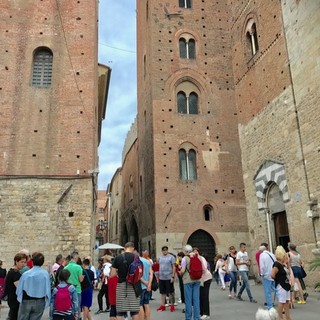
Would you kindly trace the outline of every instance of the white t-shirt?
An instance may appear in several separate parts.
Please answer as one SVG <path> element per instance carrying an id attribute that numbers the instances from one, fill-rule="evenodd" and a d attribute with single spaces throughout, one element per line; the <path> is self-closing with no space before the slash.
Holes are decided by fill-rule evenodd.
<path id="1" fill-rule="evenodd" d="M 240 263 L 249 261 L 249 259 L 248 255 L 246 251 L 244 252 L 239 251 L 236 256 L 236 259 L 239 260 Z M 241 271 L 249 271 L 249 269 L 247 265 L 245 264 L 242 264 L 238 265 L 238 270 Z"/>

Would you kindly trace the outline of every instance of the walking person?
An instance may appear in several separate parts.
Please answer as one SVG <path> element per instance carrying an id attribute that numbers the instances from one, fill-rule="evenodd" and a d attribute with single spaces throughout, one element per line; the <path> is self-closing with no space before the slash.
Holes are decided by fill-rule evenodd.
<path id="1" fill-rule="evenodd" d="M 306 302 L 304 298 L 304 294 L 301 285 L 300 279 L 302 279 L 302 271 L 301 266 L 305 265 L 304 264 L 302 260 L 301 255 L 297 252 L 296 247 L 297 246 L 291 243 L 290 243 L 288 247 L 289 251 L 288 256 L 289 254 L 290 264 L 293 272 L 295 285 L 298 288 L 299 298 L 298 304 L 306 304 Z"/>
<path id="2" fill-rule="evenodd" d="M 229 249 L 229 253 L 227 257 L 226 264 L 226 270 L 227 274 L 229 274 L 231 282 L 230 281 L 229 292 L 229 299 L 232 299 L 236 297 L 237 293 L 237 284 L 238 272 L 238 268 L 236 262 L 236 250 L 234 246 L 230 246 Z"/>
<path id="3" fill-rule="evenodd" d="M 276 260 L 273 265 L 272 271 L 271 272 L 271 276 L 275 281 L 276 288 L 277 292 L 278 306 L 278 318 L 279 320 L 283 319 L 283 311 L 285 314 L 285 320 L 291 320 L 290 311 L 289 313 L 290 293 L 291 286 L 290 281 L 289 270 L 286 264 L 287 258 L 287 254 L 282 246 L 277 246 L 275 253 Z"/>
<path id="4" fill-rule="evenodd" d="M 271 276 L 272 269 L 276 258 L 272 252 L 269 252 L 267 243 L 262 243 L 260 249 L 263 247 L 264 249 L 261 254 L 259 259 L 260 271 L 260 275 L 262 279 L 262 284 L 263 284 L 266 306 L 269 311 L 273 306 L 272 292 L 275 292 L 275 285 L 274 280 Z"/>
<path id="5" fill-rule="evenodd" d="M 74 285 L 68 283 L 70 275 L 70 271 L 64 268 L 59 274 L 59 283 L 57 287 L 53 289 L 53 290 L 50 302 L 50 308 L 49 315 L 50 319 L 57 320 L 73 320 L 78 319 L 79 313 L 79 308 L 78 295 L 74 286 Z"/>
<path id="6" fill-rule="evenodd" d="M 92 318 L 91 319 L 90 309 L 92 305 L 93 292 L 94 282 L 95 278 L 94 273 L 90 268 L 90 260 L 88 259 L 84 259 L 83 264 L 83 274 L 84 278 L 82 282 L 81 283 L 81 307 L 83 314 L 83 320 L 91 320 Z"/>
<path id="7" fill-rule="evenodd" d="M 175 259 L 173 255 L 169 254 L 168 250 L 168 246 L 162 246 L 162 255 L 158 258 L 159 264 L 159 289 L 161 296 L 161 302 L 160 307 L 156 310 L 159 312 L 166 311 L 166 296 L 169 295 L 169 301 L 171 305 L 170 310 L 172 313 L 175 309 L 174 304 L 174 288 L 173 284 L 175 279 Z"/>
<path id="8" fill-rule="evenodd" d="M 29 270 L 23 273 L 19 281 L 16 293 L 17 293 L 17 299 L 20 303 L 18 315 L 18 320 L 40 320 L 43 314 L 45 307 L 49 306 L 51 295 L 51 289 L 50 278 L 49 273 L 45 270 L 41 268 L 44 263 L 45 258 L 43 254 L 39 252 L 34 252 L 32 256 L 33 267 Z"/>
<path id="9" fill-rule="evenodd" d="M 195 254 L 191 251 L 193 251 L 192 246 L 187 244 L 184 248 L 185 257 L 182 259 L 181 266 L 182 267 L 180 273 L 183 277 L 184 288 L 185 298 L 185 319 L 188 320 L 200 320 L 200 280 L 192 280 L 190 277 L 190 257 Z M 203 271 L 205 267 L 204 265 Z"/>
<path id="10" fill-rule="evenodd" d="M 116 292 L 116 298 L 117 318 L 121 319 L 122 318 L 127 316 L 127 312 L 130 312 L 131 318 L 133 320 L 139 320 L 140 302 L 140 297 L 136 295 L 135 290 L 133 285 L 127 283 L 126 279 L 128 271 L 130 264 L 134 261 L 135 255 L 133 254 L 134 250 L 134 244 L 131 242 L 127 242 L 124 247 L 124 252 L 116 257 L 113 261 L 111 272 L 111 277 L 118 274 L 118 282 Z"/>
<path id="11" fill-rule="evenodd" d="M 108 280 L 108 297 L 110 305 L 110 315 L 109 319 L 112 320 L 116 320 L 117 313 L 116 308 L 116 289 L 118 282 L 118 276 L 116 275 L 112 276 L 110 276 Z"/>
<path id="12" fill-rule="evenodd" d="M 185 304 L 184 288 L 182 276 L 180 274 L 181 266 L 181 262 L 184 256 L 185 256 L 184 252 L 181 251 L 177 253 L 176 266 L 176 273 L 178 277 L 180 293 L 180 303 Z M 185 310 L 184 307 L 182 311 L 184 314 Z"/>
<path id="13" fill-rule="evenodd" d="M 194 247 L 193 252 L 198 255 L 202 263 L 205 267 L 205 271 L 204 271 L 200 280 L 200 319 L 210 319 L 210 302 L 209 297 L 210 287 L 212 280 L 212 274 L 210 271 L 210 266 L 206 259 L 205 260 L 205 255 L 201 256 L 200 253 L 199 249 Z"/>
<path id="14" fill-rule="evenodd" d="M 106 254 L 103 258 L 104 260 L 101 279 L 102 279 L 102 283 L 101 287 L 97 296 L 97 299 L 99 307 L 98 311 L 94 314 L 98 314 L 103 312 L 103 297 L 105 297 L 106 305 L 106 307 L 105 312 L 109 312 L 110 308 L 108 296 L 108 277 L 109 279 L 112 263 L 111 265 L 112 256 Z"/>
<path id="15" fill-rule="evenodd" d="M 7 274 L 6 279 L 5 286 L 7 294 L 7 302 L 10 309 L 9 310 L 8 318 L 11 320 L 17 320 L 18 316 L 19 306 L 19 302 L 17 299 L 16 291 L 21 275 L 20 271 L 24 268 L 27 261 L 28 257 L 25 253 L 19 253 L 15 255 L 14 259 L 14 263 L 13 267 L 10 268 Z"/>
<path id="16" fill-rule="evenodd" d="M 78 296 L 78 304 L 79 308 L 78 313 L 79 318 L 81 318 L 81 282 L 82 282 L 84 278 L 82 268 L 78 263 L 79 261 L 79 256 L 78 252 L 73 252 L 70 257 L 70 261 L 69 262 L 64 268 L 64 270 L 69 270 L 70 274 L 69 280 L 68 280 L 70 284 L 73 284 L 76 289 Z"/>
<path id="17" fill-rule="evenodd" d="M 236 258 L 236 263 L 238 267 L 239 272 L 241 276 L 242 282 L 243 282 L 238 294 L 237 295 L 237 299 L 241 301 L 243 301 L 242 297 L 241 296 L 244 290 L 246 289 L 247 294 L 251 303 L 257 303 L 257 302 L 252 296 L 252 292 L 251 294 L 249 279 L 248 280 L 249 269 L 251 262 L 246 251 L 246 244 L 242 242 L 241 244 L 240 242 L 240 251 L 237 253 Z"/>
<path id="18" fill-rule="evenodd" d="M 226 272 L 225 261 L 222 256 L 223 255 L 219 254 L 217 256 L 217 260 L 215 268 L 215 272 L 218 272 L 221 284 L 221 289 L 224 290 L 225 290 L 226 287 L 225 282 L 225 276 Z"/>

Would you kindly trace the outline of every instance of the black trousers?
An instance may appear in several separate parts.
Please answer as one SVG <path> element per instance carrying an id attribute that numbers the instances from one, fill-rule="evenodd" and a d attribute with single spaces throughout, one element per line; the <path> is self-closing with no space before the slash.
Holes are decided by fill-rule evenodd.
<path id="1" fill-rule="evenodd" d="M 184 288 L 184 286 L 182 276 L 178 275 L 179 285 L 181 300 L 182 303 L 185 303 Z"/>
<path id="2" fill-rule="evenodd" d="M 204 287 L 200 286 L 200 315 L 205 315 L 209 316 L 210 315 L 210 311 L 209 294 L 210 287 L 212 280 L 213 279 L 210 279 L 204 282 Z"/>
<path id="3" fill-rule="evenodd" d="M 102 285 L 97 297 L 99 308 L 99 310 L 103 310 L 103 296 L 105 296 L 106 302 L 106 308 L 109 309 L 110 305 L 109 306 L 108 293 L 108 288 L 107 284 L 102 284 Z"/>

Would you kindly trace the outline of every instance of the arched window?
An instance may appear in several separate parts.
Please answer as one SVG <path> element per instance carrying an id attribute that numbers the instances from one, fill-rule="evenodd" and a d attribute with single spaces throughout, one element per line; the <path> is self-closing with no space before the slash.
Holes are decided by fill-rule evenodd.
<path id="1" fill-rule="evenodd" d="M 256 24 L 253 19 L 249 19 L 246 26 L 246 48 L 249 58 L 253 57 L 257 52 L 259 48 L 258 43 L 258 38 L 257 33 Z"/>
<path id="2" fill-rule="evenodd" d="M 53 56 L 52 51 L 46 48 L 40 48 L 35 50 L 33 59 L 32 80 L 32 86 L 42 88 L 50 87 L 51 86 L 52 74 L 52 68 Z"/>
<path id="3" fill-rule="evenodd" d="M 180 58 L 183 59 L 195 59 L 196 54 L 195 53 L 195 40 L 191 38 L 190 39 L 186 39 L 182 37 L 182 38 L 179 39 L 179 46 Z"/>
<path id="4" fill-rule="evenodd" d="M 195 92 L 191 92 L 188 97 L 185 92 L 181 91 L 179 91 L 177 97 L 177 101 L 178 113 L 187 114 L 198 114 L 198 96 Z"/>
<path id="5" fill-rule="evenodd" d="M 204 205 L 203 212 L 205 221 L 209 221 L 212 220 L 212 211 L 213 211 L 211 206 L 210 205 L 206 205 L 205 207 Z"/>
<path id="6" fill-rule="evenodd" d="M 196 152 L 192 149 L 191 149 L 187 151 L 184 149 L 180 149 L 179 152 L 179 159 L 180 179 L 183 180 L 196 180 L 197 178 L 196 165 Z"/>
<path id="7" fill-rule="evenodd" d="M 191 8 L 192 6 L 192 0 L 179 0 L 179 7 L 182 8 Z"/>

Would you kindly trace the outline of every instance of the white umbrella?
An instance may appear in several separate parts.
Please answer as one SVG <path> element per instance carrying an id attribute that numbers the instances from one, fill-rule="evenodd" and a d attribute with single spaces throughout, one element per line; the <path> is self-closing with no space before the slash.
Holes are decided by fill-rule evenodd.
<path id="1" fill-rule="evenodd" d="M 108 249 L 110 250 L 123 249 L 124 247 L 120 245 L 112 243 L 106 243 L 98 247 L 98 249 L 103 249 L 107 250 Z"/>

